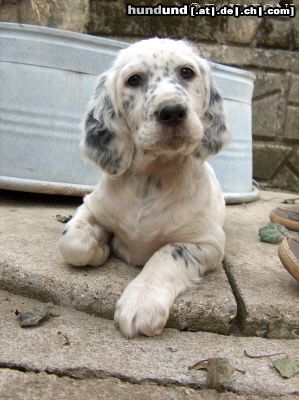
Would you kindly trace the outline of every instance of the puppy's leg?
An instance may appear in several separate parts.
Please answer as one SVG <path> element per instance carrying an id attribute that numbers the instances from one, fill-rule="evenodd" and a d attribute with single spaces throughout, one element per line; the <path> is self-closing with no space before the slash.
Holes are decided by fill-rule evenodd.
<path id="1" fill-rule="evenodd" d="M 86 265 L 95 266 L 99 266 L 106 262 L 111 250 L 107 244 L 109 237 L 109 233 L 99 226 L 90 210 L 83 203 L 77 210 L 75 215 L 66 225 L 66 227 L 59 241 L 59 246 L 61 254 L 68 263 L 75 266 L 82 266 Z"/>
<path id="2" fill-rule="evenodd" d="M 168 318 L 170 310 L 174 302 L 175 298 L 187 288 L 198 284 L 201 279 L 201 275 L 208 270 L 216 267 L 221 263 L 224 252 L 224 232 L 219 228 L 222 232 L 220 241 L 216 241 L 212 239 L 207 242 L 187 243 L 176 243 L 167 245 L 163 247 L 150 258 L 139 275 L 127 286 L 117 304 L 115 315 L 115 322 L 124 336 L 131 338 L 142 334 L 148 336 L 158 335 L 162 332 Z"/>

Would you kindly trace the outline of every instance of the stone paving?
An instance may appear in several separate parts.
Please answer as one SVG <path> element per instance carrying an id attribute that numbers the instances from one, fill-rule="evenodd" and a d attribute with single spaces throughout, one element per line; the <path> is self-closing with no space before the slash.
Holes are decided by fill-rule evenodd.
<path id="1" fill-rule="evenodd" d="M 79 203 L 74 199 L 1 191 L 0 196 L 0 286 L 3 290 L 0 294 L 0 398 L 20 398 L 17 390 L 13 397 L 1 397 L 8 392 L 7 383 L 20 380 L 19 394 L 29 381 L 33 390 L 23 399 L 38 398 L 39 387 L 46 387 L 60 399 L 53 375 L 61 377 L 70 391 L 89 387 L 88 381 L 92 380 L 90 398 L 95 398 L 96 388 L 107 394 L 106 399 L 114 398 L 108 390 L 109 385 L 124 393 L 123 398 L 141 398 L 141 393 L 151 392 L 152 398 L 196 399 L 253 398 L 257 396 L 289 396 L 294 400 L 299 394 L 299 375 L 287 380 L 281 379 L 271 365 L 271 359 L 250 359 L 244 356 L 245 349 L 254 354 L 261 354 L 282 351 L 293 357 L 299 357 L 299 285 L 283 268 L 277 256 L 277 246 L 259 242 L 258 228 L 267 224 L 270 210 L 286 198 L 296 197 L 285 193 L 263 192 L 259 202 L 228 207 L 226 224 L 227 244 L 224 268 L 206 275 L 198 289 L 191 290 L 178 298 L 172 311 L 168 326 L 175 329 L 166 329 L 161 337 L 126 340 L 114 328 L 112 320 L 115 304 L 126 284 L 138 273 L 138 269 L 112 257 L 105 266 L 98 268 L 74 268 L 65 264 L 58 251 L 57 240 L 64 226 L 56 220 L 56 214 L 72 215 Z M 232 397 L 205 390 L 205 371 L 188 371 L 188 365 L 210 357 L 229 357 L 236 366 L 247 371 L 245 375 L 235 373 L 232 380 L 226 387 Z M 36 328 L 21 329 L 14 314 L 15 309 L 25 309 L 39 302 L 53 301 L 61 317 L 52 318 Z M 57 331 L 67 333 L 71 343 L 68 347 L 59 345 Z M 147 386 L 153 382 L 159 386 L 151 391 Z M 80 379 L 80 383 L 74 384 L 73 379 Z M 181 332 L 183 329 L 196 332 Z M 33 376 L 30 371 L 39 372 Z"/>
<path id="2" fill-rule="evenodd" d="M 286 272 L 277 255 L 277 245 L 259 242 L 258 230 L 269 223 L 269 214 L 272 209 L 278 206 L 284 206 L 279 202 L 292 197 L 286 193 L 272 192 L 262 192 L 261 200 L 254 203 L 227 207 L 226 231 L 227 235 L 227 243 L 225 257 L 225 268 L 239 305 L 238 310 L 239 323 L 243 333 L 247 335 L 254 335 L 275 338 L 299 338 L 299 284 Z"/>
<path id="3" fill-rule="evenodd" d="M 271 361 L 282 356 L 259 359 L 252 359 L 244 355 L 244 350 L 251 354 L 271 354 L 283 351 L 293 357 L 299 357 L 299 340 L 278 340 L 255 337 L 244 337 L 228 336 L 204 332 L 181 332 L 175 329 L 166 329 L 161 336 L 150 338 L 142 337 L 128 341 L 115 329 L 112 321 L 77 311 L 70 308 L 54 307 L 55 314 L 60 316 L 53 317 L 39 326 L 31 328 L 21 328 L 15 314 L 15 310 L 26 310 L 41 306 L 41 302 L 0 290 L 0 367 L 13 370 L 32 372 L 42 372 L 75 379 L 104 379 L 110 377 L 137 384 L 148 383 L 155 383 L 161 386 L 182 386 L 186 388 L 206 388 L 206 371 L 187 370 L 189 366 L 200 360 L 212 357 L 228 357 L 236 368 L 244 370 L 245 374 L 236 372 L 226 385 L 226 389 L 233 392 L 267 396 L 290 395 L 299 395 L 299 375 L 289 379 L 280 378 L 272 366 Z M 58 331 L 67 335 L 70 344 L 64 346 Z"/>

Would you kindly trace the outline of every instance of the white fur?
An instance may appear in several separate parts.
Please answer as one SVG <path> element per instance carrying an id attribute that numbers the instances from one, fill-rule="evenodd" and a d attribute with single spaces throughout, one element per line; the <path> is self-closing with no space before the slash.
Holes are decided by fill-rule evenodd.
<path id="1" fill-rule="evenodd" d="M 122 51 L 110 71 L 100 77 L 95 94 L 89 105 L 87 120 L 81 146 L 82 152 L 106 172 L 93 192 L 84 198 L 84 202 L 66 227 L 66 231 L 60 240 L 60 250 L 66 261 L 73 265 L 85 265 L 100 266 L 108 259 L 110 246 L 115 254 L 126 262 L 144 266 L 139 275 L 127 286 L 117 304 L 115 315 L 115 323 L 126 337 L 132 337 L 142 334 L 150 336 L 160 334 L 166 323 L 175 298 L 187 288 L 199 283 L 203 273 L 220 265 L 224 255 L 225 237 L 222 227 L 225 215 L 225 203 L 220 187 L 212 169 L 205 160 L 210 154 L 219 150 L 227 141 L 222 104 L 212 80 L 207 62 L 199 57 L 188 44 L 182 41 L 151 39 L 137 43 Z M 153 117 L 161 105 L 178 102 L 186 108 L 187 116 L 183 123 L 175 127 L 166 126 Z M 101 151 L 94 145 L 98 141 L 88 142 L 88 135 L 94 135 L 97 141 L 110 132 L 114 132 Z M 129 76 L 136 73 L 141 74 L 145 82 L 138 88 L 128 86 L 127 81 Z M 180 68 L 190 66 L 195 73 L 195 78 L 186 82 L 180 77 Z M 184 256 L 179 255 L 183 246 Z"/>

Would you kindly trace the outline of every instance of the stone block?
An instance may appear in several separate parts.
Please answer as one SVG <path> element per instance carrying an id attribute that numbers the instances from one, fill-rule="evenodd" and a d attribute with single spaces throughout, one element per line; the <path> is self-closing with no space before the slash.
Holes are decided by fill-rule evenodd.
<path id="1" fill-rule="evenodd" d="M 299 20 L 298 9 L 297 7 L 297 12 L 295 18 L 293 20 L 293 29 L 294 43 L 294 47 L 297 49 L 299 49 Z"/>
<path id="2" fill-rule="evenodd" d="M 182 38 L 188 38 L 196 41 L 207 40 L 219 42 L 223 41 L 223 25 L 226 18 L 212 18 L 208 17 L 198 18 L 192 18 L 185 16 L 159 16 L 153 15 L 143 16 L 139 15 L 135 16 L 126 16 L 126 6 L 128 2 L 122 0 L 115 2 L 99 1 L 91 0 L 90 11 L 90 21 L 88 25 L 88 32 L 96 35 L 129 36 L 147 37 L 152 36 Z M 171 0 L 163 1 L 163 6 L 171 5 L 175 5 Z M 131 0 L 130 4 L 141 6 L 140 2 Z M 153 5 L 150 3 L 144 5 Z"/>
<path id="3" fill-rule="evenodd" d="M 19 1 L 17 0 L 3 0 L 0 4 L 0 21 L 7 22 L 19 22 Z"/>
<path id="4" fill-rule="evenodd" d="M 299 177 L 299 146 L 295 146 L 295 147 L 292 152 L 290 156 L 288 157 L 288 161 L 289 161 L 292 167 Z"/>
<path id="5" fill-rule="evenodd" d="M 276 137 L 282 135 L 283 124 L 284 122 L 285 99 L 279 94 L 274 94 L 267 97 L 253 101 L 253 132 L 254 136 L 259 137 Z"/>
<path id="6" fill-rule="evenodd" d="M 288 101 L 290 102 L 299 103 L 299 75 L 292 75 L 291 78 L 290 88 Z"/>
<path id="7" fill-rule="evenodd" d="M 86 25 L 88 21 L 89 0 L 67 0 L 42 2 L 42 1 L 21 0 L 19 3 L 20 9 L 20 22 L 22 23 L 45 26 L 50 27 L 84 33 L 86 30 Z"/>
<path id="8" fill-rule="evenodd" d="M 290 170 L 287 166 L 283 166 L 276 175 L 274 179 L 272 180 L 271 185 L 272 187 L 293 191 L 297 193 L 299 193 L 299 177 L 295 175 L 295 173 Z"/>
<path id="9" fill-rule="evenodd" d="M 205 41 L 212 41 L 221 44 L 223 44 L 225 40 L 225 35 L 227 20 L 230 18 L 223 17 L 219 18 L 205 17 L 200 17 L 194 18 L 184 17 L 186 24 L 186 28 L 184 34 L 186 38 L 193 40 L 196 42 Z"/>
<path id="10" fill-rule="evenodd" d="M 280 91 L 284 95 L 287 89 L 288 77 L 285 73 L 274 73 L 259 71 L 259 70 L 252 71 L 256 74 L 256 81 L 255 79 L 253 98 L 262 96 L 266 96 L 268 93 L 272 93 L 275 91 Z"/>
<path id="11" fill-rule="evenodd" d="M 284 137 L 288 139 L 298 140 L 299 142 L 299 107 L 292 106 L 288 106 L 287 111 L 287 116 Z"/>
<path id="12" fill-rule="evenodd" d="M 284 71 L 288 71 L 299 74 L 299 60 L 298 53 L 294 51 L 271 49 L 256 49 L 243 46 L 236 46 L 220 45 L 201 43 L 200 48 L 204 57 L 216 62 L 217 62 L 227 65 L 235 66 L 243 68 L 250 68 L 254 67 L 256 68 L 276 70 L 279 72 Z"/>
<path id="13" fill-rule="evenodd" d="M 94 0 L 90 0 L 90 17 L 87 29 L 89 34 L 119 36 L 125 35 L 132 36 L 150 36 L 152 31 L 151 26 L 151 16 L 126 16 L 126 4 L 123 0 L 119 1 L 112 1 L 114 2 L 99 0 L 101 1 Z M 130 2 L 130 4 L 135 4 L 134 2 Z"/>
<path id="14" fill-rule="evenodd" d="M 238 43 L 245 44 L 251 44 L 255 36 L 262 21 L 261 19 L 254 17 L 240 17 L 238 18 L 228 18 L 227 29 L 227 33 L 226 38 L 228 42 Z"/>
<path id="15" fill-rule="evenodd" d="M 142 337 L 130 340 L 121 336 L 110 321 L 65 308 L 55 307 L 54 311 L 59 314 L 37 327 L 22 329 L 14 314 L 15 310 L 29 310 L 35 307 L 43 307 L 42 303 L 6 292 L 0 291 L 0 366 L 0 397 L 4 400 L 18 400 L 19 387 L 24 386 L 24 392 L 31 395 L 19 397 L 21 400 L 86 399 L 158 400 L 163 399 L 182 400 L 261 400 L 256 395 L 269 399 L 273 396 L 290 395 L 289 400 L 295 400 L 299 381 L 298 375 L 287 379 L 279 377 L 269 358 L 254 359 L 244 355 L 244 350 L 253 355 L 267 354 L 283 352 L 295 358 L 299 358 L 299 340 L 279 340 L 250 337 L 227 336 L 203 332 L 181 332 L 171 329 L 165 329 L 162 335 L 150 338 Z M 238 393 L 235 398 L 233 393 L 226 393 L 218 397 L 217 392 L 213 391 L 210 397 L 198 390 L 207 387 L 207 372 L 202 370 L 189 370 L 188 367 L 201 360 L 215 357 L 227 357 L 234 367 L 244 370 L 245 374 L 236 372 L 224 385 L 225 390 Z M 61 387 L 63 381 L 69 376 L 69 385 L 65 385 L 60 396 L 46 385 L 41 387 L 42 391 L 35 396 L 37 385 L 30 379 L 30 371 L 37 379 L 43 371 L 49 378 L 53 377 L 54 388 Z M 116 389 L 117 382 L 112 383 L 109 391 L 97 384 L 101 378 L 119 378 L 122 382 L 122 388 Z M 149 384 L 138 397 L 127 393 L 126 382 L 133 382 L 138 392 L 138 385 Z M 24 377 L 11 382 L 11 389 L 7 388 L 8 369 L 11 373 L 23 371 Z M 70 341 L 70 345 L 63 345 L 59 332 L 66 334 Z M 174 392 L 175 386 L 185 387 L 185 396 L 178 392 Z M 162 389 L 157 396 L 152 395 L 161 387 L 168 387 L 168 391 Z M 85 380 L 86 386 L 84 391 L 79 387 Z M 298 297 L 294 296 L 294 307 Z M 1 388 L 8 390 L 1 394 Z M 251 395 L 245 397 L 239 395 Z"/>
<path id="16" fill-rule="evenodd" d="M 255 142 L 253 146 L 253 176 L 258 179 L 269 180 L 275 173 L 291 151 L 291 147 L 280 145 L 271 144 L 260 142 Z"/>
<path id="17" fill-rule="evenodd" d="M 269 223 L 269 214 L 273 208 L 279 206 L 284 199 L 298 196 L 277 192 L 261 192 L 261 199 L 253 203 L 236 205 L 227 207 L 227 215 L 225 225 L 225 230 L 227 234 L 227 240 L 225 258 L 226 271 L 238 303 L 238 314 L 243 334 L 254 335 L 276 338 L 299 338 L 299 318 L 298 311 L 299 307 L 298 284 L 284 268 L 277 254 L 277 246 L 261 242 L 258 233 L 259 229 Z"/>
<path id="18" fill-rule="evenodd" d="M 271 19 L 265 18 L 259 32 L 259 37 L 257 41 L 257 46 L 262 46 L 276 48 L 282 48 L 284 49 L 291 48 L 292 44 L 292 27 L 290 19 L 285 20 Z"/>
<path id="19" fill-rule="evenodd" d="M 240 394 L 231 392 L 219 393 L 213 389 L 206 389 L 202 388 L 198 389 L 184 386 L 178 386 L 178 382 L 171 386 L 158 385 L 148 382 L 133 383 L 116 378 L 110 377 L 106 377 L 91 379 L 73 379 L 67 376 L 63 376 L 41 372 L 26 372 L 5 368 L 0 368 L 0 395 L 2 400 L 63 400 L 67 398 L 74 400 L 97 400 L 101 399 L 108 400 L 114 400 L 118 399 L 125 400 L 220 400 L 265 400 L 264 396 Z M 267 397 L 268 400 L 298 400 L 299 396 L 293 395 Z"/>

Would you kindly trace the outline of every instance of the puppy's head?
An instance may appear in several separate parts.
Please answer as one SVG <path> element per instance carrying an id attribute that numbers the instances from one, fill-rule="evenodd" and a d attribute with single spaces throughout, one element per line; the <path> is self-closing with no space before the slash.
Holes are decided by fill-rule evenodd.
<path id="1" fill-rule="evenodd" d="M 121 51 L 110 71 L 100 76 L 86 116 L 84 134 L 81 144 L 83 153 L 111 175 L 120 175 L 131 165 L 134 148 L 158 155 L 171 152 L 190 154 L 205 159 L 211 154 L 216 154 L 228 140 L 222 105 L 222 100 L 212 80 L 208 62 L 199 57 L 193 49 L 186 42 L 155 38 L 136 43 Z"/>

